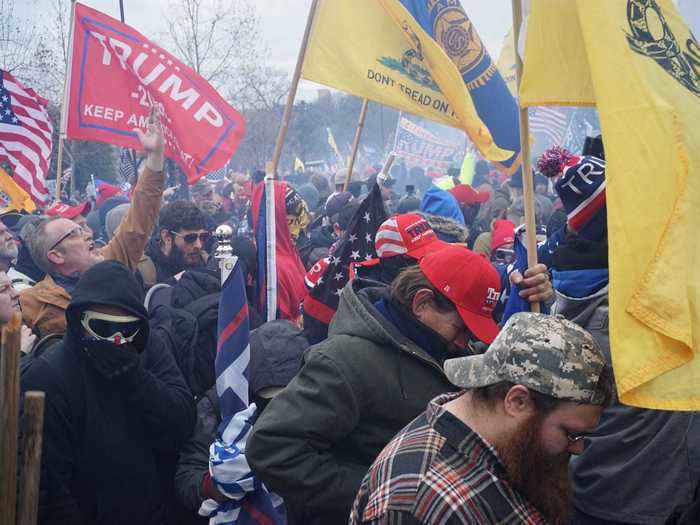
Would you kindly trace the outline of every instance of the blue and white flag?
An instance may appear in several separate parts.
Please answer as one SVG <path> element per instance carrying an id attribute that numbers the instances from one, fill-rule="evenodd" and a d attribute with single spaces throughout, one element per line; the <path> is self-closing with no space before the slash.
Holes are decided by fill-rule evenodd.
<path id="1" fill-rule="evenodd" d="M 248 372 L 250 357 L 248 307 L 242 269 L 238 262 L 222 287 L 218 316 L 218 343 L 215 363 L 217 395 L 220 401 L 221 421 L 218 431 L 218 439 L 210 446 L 210 475 L 217 490 L 229 499 L 220 504 L 210 499 L 203 502 L 198 514 L 210 517 L 210 525 L 222 524 L 231 525 L 286 525 L 284 506 L 279 498 L 269 493 L 263 485 L 253 475 L 245 457 L 246 443 L 257 415 L 255 404 L 249 405 L 248 386 Z"/>

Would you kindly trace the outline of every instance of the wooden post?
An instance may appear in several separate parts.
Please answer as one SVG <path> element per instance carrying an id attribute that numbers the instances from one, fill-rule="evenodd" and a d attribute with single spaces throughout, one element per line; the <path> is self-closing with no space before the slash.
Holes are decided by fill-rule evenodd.
<path id="1" fill-rule="evenodd" d="M 16 525 L 17 469 L 19 398 L 19 377 L 21 316 L 17 311 L 6 325 L 2 326 L 2 342 L 0 346 L 0 525 Z"/>
<path id="2" fill-rule="evenodd" d="M 536 232 L 535 201 L 529 143 L 529 127 L 528 108 L 519 104 L 519 122 L 523 183 L 524 206 L 525 210 L 526 244 L 528 255 L 528 268 L 531 268 L 537 264 L 537 245 Z M 522 9 L 521 0 L 512 0 L 513 26 L 514 50 L 517 75 L 517 86 L 519 91 L 522 78 L 523 63 L 518 52 L 518 45 L 522 20 Z M 531 311 L 539 313 L 540 309 L 539 303 L 531 303 Z"/>
<path id="3" fill-rule="evenodd" d="M 347 192 L 351 181 L 354 166 L 361 136 L 364 125 L 369 102 L 366 97 L 363 101 L 357 126 L 353 142 L 351 154 L 348 165 L 348 172 L 343 191 Z"/>
<path id="4" fill-rule="evenodd" d="M 25 393 L 24 408 L 24 425 L 22 465 L 19 494 L 18 516 L 17 525 L 37 525 L 38 511 L 43 425 L 45 393 L 41 392 L 29 391 Z"/>
<path id="5" fill-rule="evenodd" d="M 66 135 L 67 119 L 66 114 L 68 106 L 69 97 L 73 41 L 73 31 L 76 0 L 71 0 L 71 11 L 69 33 L 69 50 L 67 56 L 66 73 L 64 79 L 64 90 L 63 103 L 61 107 L 60 126 L 58 140 L 58 148 L 56 172 L 56 200 L 60 202 L 61 198 L 61 185 L 63 153 L 63 142 Z M 70 177 L 74 177 L 73 172 Z"/>
<path id="6" fill-rule="evenodd" d="M 272 159 L 272 173 L 277 178 L 277 170 L 289 123 L 298 85 L 300 78 L 309 38 L 319 0 L 313 0 L 309 12 L 303 37 L 286 104 L 274 149 Z"/>

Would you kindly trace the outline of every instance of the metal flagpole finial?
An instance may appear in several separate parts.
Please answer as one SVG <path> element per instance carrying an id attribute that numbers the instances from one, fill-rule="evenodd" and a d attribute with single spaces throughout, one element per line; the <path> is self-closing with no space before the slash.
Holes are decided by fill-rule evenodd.
<path id="1" fill-rule="evenodd" d="M 215 258 L 219 260 L 233 256 L 232 244 L 231 243 L 233 235 L 233 230 L 229 225 L 223 224 L 216 228 L 215 234 L 218 244 L 215 253 Z"/>
<path id="2" fill-rule="evenodd" d="M 215 253 L 215 257 L 219 262 L 219 266 L 221 273 L 221 280 L 222 286 L 233 269 L 235 265 L 237 258 L 233 256 L 232 240 L 233 234 L 233 230 L 229 225 L 223 224 L 216 228 L 215 234 L 218 244 Z"/>

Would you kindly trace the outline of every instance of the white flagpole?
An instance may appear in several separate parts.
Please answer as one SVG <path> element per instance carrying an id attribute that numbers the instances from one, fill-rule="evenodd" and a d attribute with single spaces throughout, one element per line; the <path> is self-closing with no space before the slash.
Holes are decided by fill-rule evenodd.
<path id="1" fill-rule="evenodd" d="M 264 180 L 265 188 L 266 220 L 266 289 L 267 321 L 271 321 L 276 319 L 277 305 L 277 284 L 276 261 L 276 226 L 275 203 L 275 196 L 274 173 L 272 163 L 268 162 L 267 165 L 268 171 Z"/>

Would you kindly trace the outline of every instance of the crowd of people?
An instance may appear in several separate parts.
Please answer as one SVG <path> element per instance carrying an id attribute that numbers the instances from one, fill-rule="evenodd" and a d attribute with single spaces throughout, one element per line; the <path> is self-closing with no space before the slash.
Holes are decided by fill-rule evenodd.
<path id="1" fill-rule="evenodd" d="M 46 391 L 39 522 L 49 524 L 191 524 L 208 522 L 203 503 L 227 500 L 210 469 L 210 450 L 222 418 L 216 387 L 217 320 L 221 287 L 213 230 L 222 223 L 233 227 L 232 248 L 243 270 L 251 331 L 247 391 L 259 414 L 243 452 L 254 476 L 285 503 L 278 522 L 298 525 L 371 524 L 697 524 L 700 466 L 698 422 L 695 413 L 645 410 L 621 405 L 616 400 L 608 335 L 608 268 L 605 205 L 591 197 L 605 190 L 604 151 L 598 138 L 577 156 L 553 152 L 534 178 L 539 265 L 526 268 L 523 179 L 519 172 L 510 179 L 480 160 L 468 185 L 457 170 L 448 170 L 452 189 L 439 189 L 423 169 L 399 163 L 386 173 L 371 165 L 352 176 L 344 168 L 332 173 L 293 173 L 275 183 L 278 306 L 276 320 L 266 321 L 257 292 L 261 273 L 257 242 L 264 173 L 240 174 L 215 183 L 202 179 L 189 189 L 170 184 L 164 172 L 163 135 L 155 112 L 146 130 L 138 134 L 145 153 L 130 194 L 98 195 L 95 201 L 56 203 L 39 214 L 7 213 L 0 217 L 0 322 L 20 311 L 22 319 L 21 391 Z M 345 268 L 349 275 L 330 324 L 319 333 L 304 304 L 344 244 L 356 241 L 353 229 L 362 203 L 378 190 L 388 217 L 367 240 L 377 256 Z M 543 313 L 528 312 L 537 303 Z"/>

